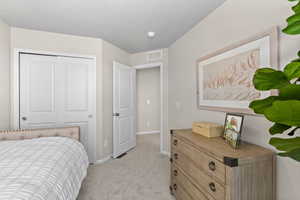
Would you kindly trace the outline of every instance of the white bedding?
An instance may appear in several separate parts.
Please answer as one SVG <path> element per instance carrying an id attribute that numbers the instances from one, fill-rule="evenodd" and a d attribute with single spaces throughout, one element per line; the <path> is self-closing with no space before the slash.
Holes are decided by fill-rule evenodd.
<path id="1" fill-rule="evenodd" d="M 75 200 L 79 192 L 82 182 L 86 175 L 89 162 L 87 155 L 82 144 L 72 139 L 60 137 L 48 137 L 29 140 L 17 141 L 6 141 L 0 142 L 0 200 Z"/>

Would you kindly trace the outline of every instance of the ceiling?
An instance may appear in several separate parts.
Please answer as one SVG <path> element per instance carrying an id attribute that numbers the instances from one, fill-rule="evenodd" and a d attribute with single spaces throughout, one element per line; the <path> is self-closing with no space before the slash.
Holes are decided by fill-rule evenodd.
<path id="1" fill-rule="evenodd" d="M 216 8 L 222 4 L 225 0 L 0 0 L 0 17 L 10 25 L 17 27 L 61 33 L 101 38 L 131 53 L 134 53 L 168 47 L 185 33 Z M 152 39 L 147 37 L 147 31 L 152 31 L 156 32 L 156 37 Z"/>

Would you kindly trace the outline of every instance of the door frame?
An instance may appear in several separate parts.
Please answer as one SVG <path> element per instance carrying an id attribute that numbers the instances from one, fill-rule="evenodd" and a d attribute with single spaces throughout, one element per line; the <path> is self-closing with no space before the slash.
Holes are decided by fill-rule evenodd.
<path id="1" fill-rule="evenodd" d="M 12 100 L 11 107 L 11 125 L 10 125 L 12 129 L 20 129 L 20 73 L 20 55 L 23 54 L 29 54 L 38 55 L 51 56 L 64 57 L 75 58 L 79 58 L 93 60 L 93 66 L 96 70 L 97 62 L 96 56 L 87 55 L 73 54 L 54 52 L 38 50 L 25 49 L 21 49 L 15 48 L 13 51 L 11 75 L 11 96 Z M 93 138 L 95 139 L 92 147 L 94 153 L 93 158 L 93 162 L 95 162 L 97 157 L 97 145 L 96 147 L 97 128 L 96 130 L 97 118 L 96 111 L 97 103 L 95 99 L 95 106 L 93 115 L 95 119 L 96 122 L 94 126 L 94 133 Z M 93 87 L 95 98 L 96 98 L 97 93 L 96 86 L 97 78 L 95 72 L 95 78 L 94 89 Z"/>
<path id="2" fill-rule="evenodd" d="M 165 128 L 167 124 L 164 119 L 168 116 L 164 112 L 166 106 L 167 109 L 167 105 L 165 105 L 165 97 L 164 99 L 165 93 L 168 91 L 165 91 L 165 84 L 164 80 L 165 74 L 164 66 L 162 62 L 158 62 L 156 63 L 152 63 L 134 66 L 135 69 L 138 70 L 154 68 L 159 68 L 160 70 L 160 150 L 161 154 L 165 154 L 168 155 L 168 153 L 164 151 L 163 145 L 164 143 L 164 126 Z M 137 116 L 137 113 L 136 114 Z"/>

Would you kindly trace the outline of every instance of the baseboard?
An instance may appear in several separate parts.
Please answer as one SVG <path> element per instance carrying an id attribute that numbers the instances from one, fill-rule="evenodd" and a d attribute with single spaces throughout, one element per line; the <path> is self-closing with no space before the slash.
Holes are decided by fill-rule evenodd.
<path id="1" fill-rule="evenodd" d="M 162 151 L 161 150 L 161 154 L 168 156 L 170 158 L 171 157 L 171 153 L 170 152 Z"/>
<path id="2" fill-rule="evenodd" d="M 160 130 L 157 130 L 153 131 L 146 131 L 138 132 L 135 134 L 139 135 L 143 135 L 154 134 L 159 134 L 160 132 Z"/>
<path id="3" fill-rule="evenodd" d="M 96 165 L 102 164 L 110 160 L 111 158 L 112 160 L 112 155 L 110 155 L 100 160 L 98 160 L 93 164 Z"/>

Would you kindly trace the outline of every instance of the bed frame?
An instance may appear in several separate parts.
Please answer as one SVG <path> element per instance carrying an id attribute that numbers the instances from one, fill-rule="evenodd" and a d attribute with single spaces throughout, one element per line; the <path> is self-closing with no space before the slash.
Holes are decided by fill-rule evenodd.
<path id="1" fill-rule="evenodd" d="M 20 140 L 37 138 L 44 137 L 67 137 L 80 141 L 80 127 L 75 126 L 77 127 L 56 128 L 39 129 L 25 130 L 16 130 L 0 131 L 0 141 L 9 140 Z"/>

